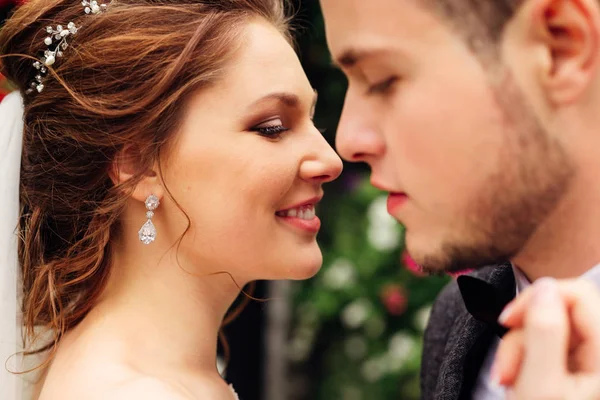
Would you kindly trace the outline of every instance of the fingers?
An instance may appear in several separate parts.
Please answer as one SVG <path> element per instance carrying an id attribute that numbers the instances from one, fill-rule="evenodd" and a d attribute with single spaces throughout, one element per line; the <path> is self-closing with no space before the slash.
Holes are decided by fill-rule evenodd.
<path id="1" fill-rule="evenodd" d="M 566 308 L 570 317 L 570 322 L 568 326 L 572 329 L 571 336 L 576 339 L 577 353 L 581 355 L 577 357 L 577 367 L 580 372 L 600 372 L 600 291 L 593 283 L 582 279 L 555 282 L 563 304 Z M 500 319 L 500 323 L 512 329 L 522 327 L 526 324 L 527 309 L 532 302 L 536 289 L 537 283 L 520 294 L 506 309 Z"/>
<path id="2" fill-rule="evenodd" d="M 508 332 L 502 339 L 497 350 L 491 374 L 494 382 L 503 386 L 513 386 L 516 382 L 517 378 L 519 374 L 524 355 L 524 330 L 514 330 Z"/>
<path id="3" fill-rule="evenodd" d="M 557 282 L 551 279 L 541 279 L 535 284 L 528 308 L 525 312 L 523 330 L 524 354 L 520 371 L 514 389 L 518 399 L 555 398 L 560 398 L 560 388 L 564 388 L 567 377 L 567 359 L 569 339 L 569 319 L 566 306 L 559 291 Z"/>

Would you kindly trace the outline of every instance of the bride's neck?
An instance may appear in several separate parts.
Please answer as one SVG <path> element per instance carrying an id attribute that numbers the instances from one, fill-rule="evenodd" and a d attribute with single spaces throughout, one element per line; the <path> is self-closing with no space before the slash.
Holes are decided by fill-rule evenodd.
<path id="1" fill-rule="evenodd" d="M 111 275 L 105 291 L 99 303 L 90 314 L 89 318 L 101 323 L 118 340 L 129 344 L 129 354 L 140 363 L 145 357 L 150 364 L 189 369 L 215 370 L 218 334 L 225 314 L 239 293 L 239 288 L 228 274 L 204 274 L 190 269 L 197 267 L 186 262 L 178 263 L 174 249 L 162 254 L 152 254 L 154 249 L 148 248 L 141 252 L 114 251 Z"/>

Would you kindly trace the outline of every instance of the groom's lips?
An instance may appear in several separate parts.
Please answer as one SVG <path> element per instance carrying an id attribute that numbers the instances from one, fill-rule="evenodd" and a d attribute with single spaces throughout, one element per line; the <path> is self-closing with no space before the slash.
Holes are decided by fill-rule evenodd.
<path id="1" fill-rule="evenodd" d="M 387 201 L 387 210 L 389 214 L 394 215 L 406 202 L 408 198 L 407 194 L 399 191 L 395 193 L 389 193 Z"/>

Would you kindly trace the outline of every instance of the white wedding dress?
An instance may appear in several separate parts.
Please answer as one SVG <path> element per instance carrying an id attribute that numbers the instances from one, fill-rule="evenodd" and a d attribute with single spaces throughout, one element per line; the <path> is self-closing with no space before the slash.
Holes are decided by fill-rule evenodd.
<path id="1" fill-rule="evenodd" d="M 0 190 L 0 400 L 21 400 L 23 396 L 23 382 L 19 375 L 13 374 L 6 370 L 15 371 L 21 370 L 21 358 L 18 352 L 22 350 L 19 342 L 21 333 L 18 310 L 18 288 L 19 276 L 16 229 L 18 224 L 19 206 L 19 181 L 23 125 L 23 108 L 21 96 L 17 93 L 11 93 L 3 99 L 0 105 L 0 174 L 2 186 Z"/>

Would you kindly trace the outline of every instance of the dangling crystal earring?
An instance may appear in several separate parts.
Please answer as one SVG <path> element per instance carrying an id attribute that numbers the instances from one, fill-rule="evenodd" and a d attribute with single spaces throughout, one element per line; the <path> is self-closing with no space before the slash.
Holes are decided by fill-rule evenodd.
<path id="1" fill-rule="evenodd" d="M 154 215 L 154 211 L 160 204 L 158 197 L 152 194 L 145 200 L 145 205 L 147 209 L 146 216 L 148 220 L 146 222 L 141 228 L 138 233 L 140 241 L 144 244 L 148 245 L 154 241 L 155 241 L 157 233 L 154 225 L 152 219 Z"/>

